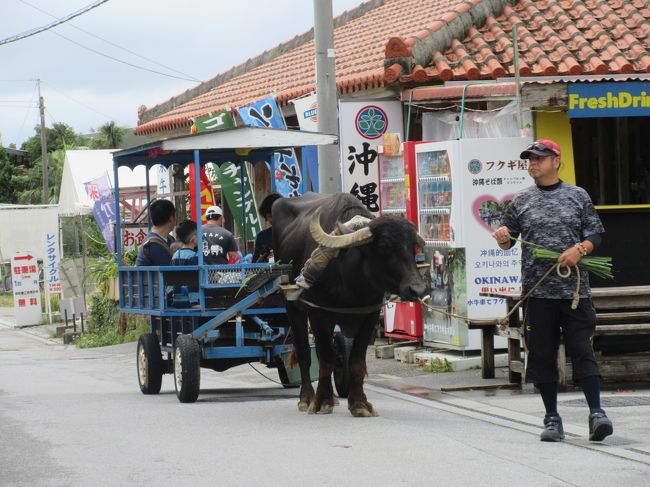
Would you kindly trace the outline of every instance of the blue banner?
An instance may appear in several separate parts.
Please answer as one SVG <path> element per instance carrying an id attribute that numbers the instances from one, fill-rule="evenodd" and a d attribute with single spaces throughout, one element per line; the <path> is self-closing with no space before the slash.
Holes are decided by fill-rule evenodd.
<path id="1" fill-rule="evenodd" d="M 302 194 L 302 175 L 294 149 L 288 149 L 275 153 L 272 171 L 273 185 L 273 190 L 286 197 L 297 196 Z M 272 128 L 278 128 L 285 129 L 286 125 L 274 97 L 269 97 L 237 109 L 239 115 L 245 125 Z"/>
<path id="2" fill-rule="evenodd" d="M 318 153 L 317 146 L 307 146 L 302 148 L 301 154 L 302 152 L 303 168 L 305 161 L 307 166 L 308 170 L 309 177 L 312 184 L 312 188 L 314 192 L 318 192 L 319 188 L 318 169 Z"/>
<path id="3" fill-rule="evenodd" d="M 88 195 L 94 202 L 93 209 L 93 215 L 108 247 L 109 252 L 115 252 L 114 225 L 116 221 L 115 215 L 114 194 L 107 174 L 100 177 L 84 183 L 85 188 Z"/>
<path id="4" fill-rule="evenodd" d="M 613 82 L 609 83 L 590 83 L 568 84 L 568 112 L 569 118 L 633 117 L 640 116 L 646 117 L 650 116 L 650 82 Z"/>

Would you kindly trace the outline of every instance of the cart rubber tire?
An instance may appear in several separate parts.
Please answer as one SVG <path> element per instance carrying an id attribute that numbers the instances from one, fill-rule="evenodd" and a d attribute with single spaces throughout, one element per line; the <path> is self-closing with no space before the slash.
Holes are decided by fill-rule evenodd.
<path id="1" fill-rule="evenodd" d="M 137 347 L 136 360 L 138 380 L 142 394 L 157 394 L 160 392 L 163 373 L 163 362 L 157 334 L 153 333 L 148 333 L 140 336 Z"/>
<path id="2" fill-rule="evenodd" d="M 335 353 L 336 361 L 333 374 L 335 387 L 340 398 L 347 398 L 349 394 L 350 379 L 350 375 L 349 359 L 353 341 L 353 339 L 345 337 L 342 333 L 338 332 L 333 334 L 333 348 Z"/>
<path id="3" fill-rule="evenodd" d="M 279 379 L 283 387 L 288 389 L 297 388 L 301 386 L 301 384 L 294 384 L 290 382 L 288 376 L 286 368 L 283 363 L 279 363 L 277 368 L 278 372 Z"/>
<path id="4" fill-rule="evenodd" d="M 191 403 L 196 401 L 198 397 L 200 388 L 200 366 L 201 352 L 198 342 L 190 335 L 182 335 L 177 338 L 176 345 L 174 352 L 174 379 L 176 394 L 180 403 Z"/>

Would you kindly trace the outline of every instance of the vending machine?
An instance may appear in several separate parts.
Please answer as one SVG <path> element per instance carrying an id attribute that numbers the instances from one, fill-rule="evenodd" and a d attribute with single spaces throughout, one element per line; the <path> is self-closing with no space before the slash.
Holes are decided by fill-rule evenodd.
<path id="1" fill-rule="evenodd" d="M 406 201 L 407 191 L 405 166 L 404 161 L 404 144 L 399 144 L 397 148 L 389 151 L 387 146 L 378 146 L 380 192 L 380 215 L 390 214 L 406 217 L 407 209 Z M 422 310 L 419 302 L 405 302 L 397 301 L 388 303 L 384 307 L 384 334 L 389 337 L 413 341 L 422 341 Z"/>
<path id="2" fill-rule="evenodd" d="M 520 289 L 521 252 L 519 244 L 508 250 L 500 250 L 490 234 L 501 225 L 501 219 L 516 192 L 534 184 L 527 171 L 527 161 L 519 158 L 521 152 L 532 140 L 518 138 L 472 139 L 425 143 L 404 143 L 406 213 L 426 242 L 425 253 L 429 266 L 427 281 L 431 289 L 431 298 L 422 309 L 422 323 L 423 341 L 425 345 L 461 350 L 481 349 L 480 330 L 468 330 L 467 319 L 483 319 L 504 317 L 506 313 L 505 300 L 485 297 L 480 294 L 492 291 L 515 291 Z M 507 346 L 504 338 L 494 346 Z"/>

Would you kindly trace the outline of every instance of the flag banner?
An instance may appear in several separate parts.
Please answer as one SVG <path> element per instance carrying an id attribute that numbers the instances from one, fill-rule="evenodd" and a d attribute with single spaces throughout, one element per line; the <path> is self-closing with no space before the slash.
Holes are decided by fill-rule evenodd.
<path id="1" fill-rule="evenodd" d="M 204 166 L 201 166 L 200 173 L 200 201 L 201 209 L 200 211 L 202 224 L 208 223 L 204 213 L 207 208 L 215 204 L 215 199 L 212 188 L 211 182 L 207 174 Z M 198 222 L 198 219 L 196 205 L 195 176 L 194 165 L 193 163 L 189 165 L 189 180 L 191 217 L 193 221 Z"/>
<path id="2" fill-rule="evenodd" d="M 307 146 L 302 148 L 301 153 L 303 162 L 306 162 L 308 174 L 310 180 L 312 185 L 312 189 L 315 193 L 319 191 L 318 163 L 318 153 L 317 146 Z"/>
<path id="3" fill-rule="evenodd" d="M 207 115 L 199 117 L 193 120 L 192 133 L 200 133 L 208 131 L 222 130 L 236 127 L 235 126 L 235 121 L 229 110 L 226 110 L 215 113 L 211 113 Z"/>
<path id="4" fill-rule="evenodd" d="M 94 201 L 93 208 L 93 215 L 103 236 L 108 248 L 111 253 L 115 252 L 114 225 L 116 221 L 115 210 L 114 194 L 107 174 L 84 183 L 84 186 L 89 197 Z"/>
<path id="5" fill-rule="evenodd" d="M 388 101 L 340 101 L 339 106 L 340 141 L 342 185 L 342 191 L 355 195 L 373 214 L 379 214 L 379 162 L 377 150 L 382 141 L 381 137 L 388 131 L 403 136 L 402 107 L 401 102 L 397 100 Z"/>
<path id="6" fill-rule="evenodd" d="M 215 167 L 224 197 L 227 202 L 240 235 L 244 235 L 244 227 L 243 214 L 245 213 L 246 240 L 254 240 L 261 230 L 261 226 L 256 204 L 250 183 L 250 178 L 247 165 L 243 162 L 240 166 L 227 162 Z M 244 209 L 242 209 L 242 182 L 241 180 L 242 170 L 244 175 Z"/>
<path id="7" fill-rule="evenodd" d="M 272 171 L 273 185 L 274 190 L 286 197 L 301 195 L 302 189 L 302 175 L 294 149 L 287 149 L 285 151 L 275 152 Z M 274 97 L 267 98 L 237 109 L 239 115 L 245 125 L 272 128 L 278 128 L 285 129 L 286 125 L 281 111 L 276 102 Z"/>

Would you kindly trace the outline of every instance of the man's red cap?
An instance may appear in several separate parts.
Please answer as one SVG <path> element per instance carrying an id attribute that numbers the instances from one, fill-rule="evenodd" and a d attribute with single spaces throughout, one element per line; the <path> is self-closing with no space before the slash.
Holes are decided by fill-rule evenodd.
<path id="1" fill-rule="evenodd" d="M 534 155 L 542 157 L 549 156 L 549 155 L 560 156 L 561 152 L 560 146 L 554 141 L 549 139 L 539 139 L 525 149 L 519 156 L 523 159 L 530 159 L 530 155 Z"/>

